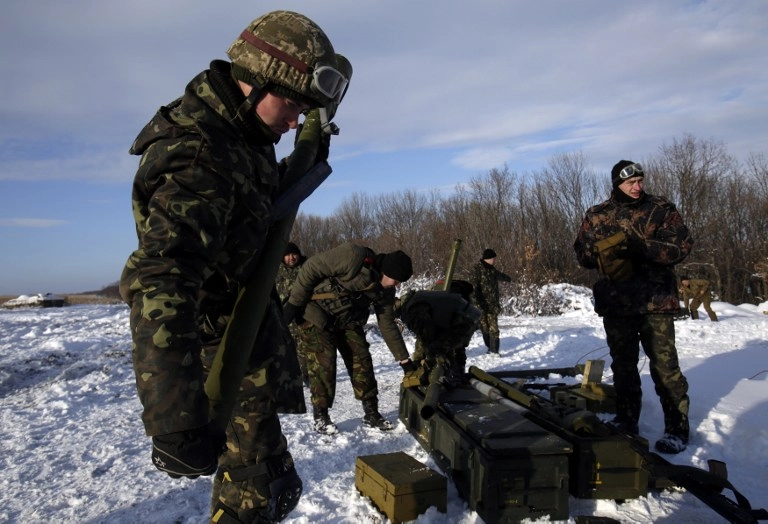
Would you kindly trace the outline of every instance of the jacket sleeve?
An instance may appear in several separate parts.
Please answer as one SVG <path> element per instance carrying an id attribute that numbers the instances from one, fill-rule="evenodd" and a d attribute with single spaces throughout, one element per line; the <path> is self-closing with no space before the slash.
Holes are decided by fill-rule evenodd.
<path id="1" fill-rule="evenodd" d="M 322 252 L 308 258 L 306 262 L 302 264 L 291 290 L 288 302 L 297 306 L 305 306 L 310 300 L 316 286 L 326 279 L 335 277 L 342 281 L 351 279 L 360 271 L 366 252 L 366 248 L 350 243 L 346 243 L 327 251 Z"/>
<path id="2" fill-rule="evenodd" d="M 645 257 L 648 262 L 663 266 L 668 266 L 677 264 L 686 258 L 690 252 L 693 244 L 693 240 L 687 227 L 684 223 L 674 204 L 664 199 L 659 198 L 648 220 L 644 237 L 646 246 Z"/>
<path id="3" fill-rule="evenodd" d="M 394 296 L 394 290 L 391 295 L 387 294 L 381 303 L 374 302 L 374 309 L 382 336 L 389 349 L 396 360 L 401 361 L 409 358 L 409 353 L 401 332 L 395 321 L 394 306 L 395 301 Z"/>
<path id="4" fill-rule="evenodd" d="M 596 269 L 598 266 L 598 261 L 594 249 L 594 245 L 597 240 L 594 232 L 592 226 L 589 213 L 587 213 L 584 218 L 578 231 L 576 239 L 573 246 L 577 260 L 581 266 L 587 269 Z"/>
<path id="5" fill-rule="evenodd" d="M 139 398 L 144 408 L 142 418 L 148 435 L 164 434 L 202 426 L 208 421 L 208 404 L 203 389 L 203 370 L 200 358 L 201 346 L 198 328 L 198 297 L 204 279 L 220 246 L 219 232 L 224 226 L 232 192 L 216 173 L 197 164 L 181 170 L 168 172 L 164 167 L 170 159 L 167 154 L 155 167 L 152 160 L 159 158 L 150 150 L 144 155 L 135 183 L 135 191 L 147 194 L 146 200 L 134 197 L 134 211 L 140 248 L 131 254 L 121 277 L 121 292 L 131 308 L 131 326 L 134 348 L 133 360 Z M 207 191 L 213 185 L 217 191 Z"/>

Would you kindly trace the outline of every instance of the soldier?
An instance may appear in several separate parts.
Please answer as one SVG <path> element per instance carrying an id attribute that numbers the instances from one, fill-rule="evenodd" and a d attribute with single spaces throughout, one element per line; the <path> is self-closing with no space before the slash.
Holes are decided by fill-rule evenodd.
<path id="1" fill-rule="evenodd" d="M 499 281 L 511 282 L 511 277 L 494 267 L 497 255 L 493 249 L 488 248 L 483 251 L 481 259 L 472 267 L 470 281 L 473 287 L 472 296 L 472 303 L 481 311 L 480 326 L 484 342 L 490 354 L 499 354 L 499 336 L 498 317 L 501 311 Z"/>
<path id="2" fill-rule="evenodd" d="M 689 437 L 689 410 L 688 383 L 679 366 L 675 344 L 674 315 L 679 311 L 679 300 L 673 267 L 687 256 L 693 244 L 689 232 L 675 206 L 665 198 L 644 193 L 644 172 L 640 164 L 622 159 L 611 170 L 613 190 L 609 199 L 587 210 L 573 247 L 579 262 L 585 268 L 597 268 L 601 275 L 593 287 L 596 312 L 602 317 L 611 356 L 617 402 L 617 414 L 612 423 L 622 431 L 637 434 L 642 395 L 638 364 L 640 343 L 650 362 L 650 371 L 664 413 L 665 435 L 655 443 L 656 450 L 666 453 L 678 453 L 686 448 Z"/>
<path id="3" fill-rule="evenodd" d="M 303 111 L 339 103 L 348 80 L 338 71 L 337 56 L 326 34 L 310 18 L 289 11 L 273 11 L 254 20 L 228 48 L 229 61 L 215 60 L 188 84 L 183 95 L 160 110 L 138 135 L 129 152 L 142 156 L 133 186 L 133 209 L 139 244 L 127 261 L 120 280 L 121 297 L 130 305 L 134 367 L 144 426 L 153 443 L 152 456 L 154 465 L 174 478 L 216 474 L 212 497 L 212 521 L 223 523 L 279 522 L 297 505 L 302 489 L 277 413 L 278 408 L 288 411 L 304 409 L 299 380 L 277 384 L 274 370 L 297 368 L 295 349 L 275 295 L 266 312 L 254 347 L 242 349 L 250 353 L 249 366 L 226 430 L 211 420 L 204 383 L 240 290 L 262 255 L 272 219 L 271 210 L 286 164 L 276 162 L 274 146 L 283 134 L 296 127 Z M 278 405 L 274 398 L 283 398 L 284 387 L 298 389 L 292 405 Z M 321 148 L 316 162 L 324 161 L 328 148 Z"/>
<path id="4" fill-rule="evenodd" d="M 345 243 L 333 249 L 310 257 L 300 269 L 284 309 L 286 321 L 298 320 L 301 341 L 306 351 L 315 431 L 330 435 L 339 431 L 328 414 L 334 400 L 336 385 L 336 351 L 340 353 L 352 383 L 356 400 L 362 401 L 364 412 L 363 424 L 385 431 L 393 428 L 392 424 L 383 418 L 378 409 L 378 390 L 368 343 L 363 329 L 373 307 L 383 339 L 406 373 L 414 368 L 394 315 L 395 287 L 412 276 L 412 260 L 401 251 L 377 255 L 369 248 L 349 243 Z"/>
<path id="5" fill-rule="evenodd" d="M 705 279 L 691 279 L 687 276 L 681 276 L 681 289 L 686 310 L 690 312 L 690 318 L 694 320 L 698 320 L 698 307 L 703 304 L 704 308 L 708 315 L 711 321 L 718 321 L 718 317 L 711 307 L 711 303 L 710 282 Z"/>
<path id="6" fill-rule="evenodd" d="M 449 291 L 443 291 L 444 281 L 440 280 L 428 291 L 410 291 L 396 301 L 396 313 L 417 336 L 415 349 L 412 358 L 413 363 L 431 370 L 436 364 L 445 368 L 444 384 L 448 386 L 458 386 L 468 382 L 465 371 L 466 363 L 466 348 L 479 325 L 480 311 L 469 302 L 473 286 L 468 282 L 461 280 L 451 280 Z"/>
<path id="7" fill-rule="evenodd" d="M 275 285 L 282 304 L 286 302 L 290 294 L 290 290 L 301 266 L 308 259 L 301 252 L 298 246 L 294 242 L 289 242 L 286 247 L 275 281 Z M 297 353 L 303 381 L 305 387 L 309 387 L 309 381 L 306 363 L 306 358 L 305 353 L 300 342 L 298 327 L 294 321 L 289 327 L 291 333 L 297 345 Z"/>

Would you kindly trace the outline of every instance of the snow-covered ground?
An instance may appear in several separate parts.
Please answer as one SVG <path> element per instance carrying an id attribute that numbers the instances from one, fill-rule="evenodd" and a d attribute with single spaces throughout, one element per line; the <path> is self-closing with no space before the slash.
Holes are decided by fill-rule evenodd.
<path id="1" fill-rule="evenodd" d="M 144 434 L 133 379 L 127 307 L 119 305 L 82 305 L 59 308 L 0 309 L 0 521 L 13 523 L 62 522 L 93 523 L 206 523 L 211 478 L 173 480 L 154 469 L 149 459 L 150 441 Z M 758 508 L 768 508 L 768 317 L 768 304 L 736 306 L 714 302 L 720 323 L 705 320 L 676 322 L 678 347 L 682 368 L 690 383 L 692 440 L 687 450 L 669 460 L 706 469 L 707 458 L 726 461 L 731 482 Z M 309 415 L 282 416 L 282 423 L 304 484 L 304 495 L 286 522 L 377 523 L 387 521 L 354 487 L 355 457 L 403 450 L 434 469 L 433 461 L 397 419 L 398 393 L 402 372 L 380 338 L 371 341 L 380 393 L 381 412 L 397 426 L 387 434 L 360 426 L 361 410 L 341 365 L 337 398 L 330 415 L 342 431 L 334 437 L 313 433 Z M 574 366 L 589 359 L 608 358 L 601 321 L 592 310 L 587 290 L 563 286 L 562 291 L 573 295 L 572 310 L 556 317 L 501 317 L 501 357 L 487 356 L 478 331 L 468 350 L 468 363 L 489 370 Z M 570 498 L 570 523 L 579 515 L 610 517 L 625 522 L 723 522 L 722 518 L 692 495 L 674 489 L 621 503 Z M 645 361 L 641 360 L 644 394 L 640 432 L 652 442 L 662 435 L 662 416 Z M 446 515 L 432 508 L 417 519 L 418 523 L 475 523 L 483 521 L 460 499 L 450 482 Z M 610 382 L 610 371 L 607 365 L 604 380 Z"/>

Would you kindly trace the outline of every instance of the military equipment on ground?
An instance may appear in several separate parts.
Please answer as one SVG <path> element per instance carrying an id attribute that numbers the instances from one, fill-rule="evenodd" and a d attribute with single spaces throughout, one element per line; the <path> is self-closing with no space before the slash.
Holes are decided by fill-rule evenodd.
<path id="1" fill-rule="evenodd" d="M 386 515 L 393 524 L 413 520 L 433 505 L 444 514 L 447 504 L 447 479 L 404 452 L 391 453 L 356 457 L 356 467 L 355 486 L 361 494 L 370 498 L 376 507 Z"/>
<path id="2" fill-rule="evenodd" d="M 596 361 L 572 368 L 488 372 L 470 366 L 471 385 L 444 389 L 430 416 L 423 417 L 427 386 L 401 387 L 399 419 L 454 483 L 460 496 L 488 523 L 519 521 L 526 518 L 568 519 L 568 494 L 577 498 L 621 500 L 645 496 L 649 491 L 674 486 L 683 487 L 729 521 L 747 523 L 768 519 L 766 509 L 752 509 L 749 502 L 727 479 L 725 463 L 710 460 L 710 470 L 672 464 L 649 450 L 647 440 L 620 432 L 602 421 L 590 408 L 610 409 L 612 388 L 594 380 L 603 363 Z M 552 375 L 575 376 L 587 373 L 581 385 L 547 384 L 537 380 Z M 732 491 L 734 500 L 722 494 L 723 488 Z"/>

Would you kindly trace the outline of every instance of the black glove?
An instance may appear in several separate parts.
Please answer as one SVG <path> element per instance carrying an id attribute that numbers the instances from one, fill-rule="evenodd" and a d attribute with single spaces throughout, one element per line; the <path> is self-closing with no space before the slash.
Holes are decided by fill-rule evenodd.
<path id="1" fill-rule="evenodd" d="M 403 363 L 402 361 L 400 364 L 401 368 L 403 369 L 404 375 L 408 375 L 417 371 L 418 370 L 418 366 L 409 358 L 408 360 Z"/>
<path id="2" fill-rule="evenodd" d="M 325 161 L 327 161 L 329 154 L 331 135 L 325 131 L 321 131 L 318 146 L 318 148 L 315 160 L 315 164 Z"/>
<path id="3" fill-rule="evenodd" d="M 300 314 L 302 309 L 300 306 L 297 306 L 287 301 L 283 306 L 283 317 L 286 324 L 290 324 L 291 322 L 295 320 L 297 324 L 303 323 L 303 319 Z"/>
<path id="4" fill-rule="evenodd" d="M 617 258 L 626 259 L 640 259 L 644 256 L 646 248 L 644 241 L 637 237 L 628 235 L 625 242 L 621 246 L 617 248 L 616 253 Z"/>
<path id="5" fill-rule="evenodd" d="M 212 475 L 217 469 L 219 455 L 225 450 L 226 438 L 225 431 L 212 422 L 202 427 L 153 437 L 152 460 L 156 468 L 167 473 L 171 478 L 187 477 L 192 479 L 197 478 L 201 475 Z"/>

